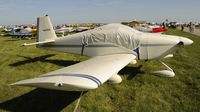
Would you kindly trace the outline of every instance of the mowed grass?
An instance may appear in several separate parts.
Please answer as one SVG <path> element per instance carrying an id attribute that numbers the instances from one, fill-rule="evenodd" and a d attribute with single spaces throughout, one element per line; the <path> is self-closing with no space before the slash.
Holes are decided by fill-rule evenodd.
<path id="1" fill-rule="evenodd" d="M 200 45 L 200 37 L 177 30 L 171 29 L 166 32 L 166 34 L 183 36 L 191 39 L 195 42 L 193 44 L 184 48 L 178 50 L 174 53 L 174 57 L 169 59 L 163 59 L 167 64 L 172 67 L 176 74 L 175 78 L 165 78 L 152 75 L 153 70 L 160 70 L 164 68 L 161 64 L 156 61 L 138 61 L 138 63 L 134 65 L 130 65 L 130 64 L 120 71 L 121 76 L 123 80 L 121 84 L 114 85 L 112 84 L 106 83 L 95 90 L 86 91 L 82 97 L 78 108 L 78 112 L 147 112 L 151 111 L 156 112 L 195 112 L 200 111 Z M 61 111 L 72 112 L 75 107 L 78 98 L 81 92 L 68 92 L 40 89 L 29 87 L 23 87 L 11 86 L 7 85 L 20 80 L 36 77 L 42 74 L 77 63 L 88 58 L 82 56 L 58 52 L 35 48 L 35 46 L 19 47 L 20 44 L 25 43 L 34 42 L 34 40 L 20 40 L 8 37 L 0 37 L 0 111 L 43 111 Z"/>

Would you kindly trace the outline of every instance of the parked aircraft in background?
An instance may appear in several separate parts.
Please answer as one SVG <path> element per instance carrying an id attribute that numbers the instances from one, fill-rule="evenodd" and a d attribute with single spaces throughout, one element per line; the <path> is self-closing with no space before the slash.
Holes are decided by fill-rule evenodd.
<path id="1" fill-rule="evenodd" d="M 12 28 L 4 28 L 3 31 L 6 32 L 11 32 L 12 30 Z"/>
<path id="2" fill-rule="evenodd" d="M 42 75 L 40 77 L 29 79 L 23 80 L 12 84 L 12 85 L 27 86 L 31 86 L 58 90 L 71 91 L 86 91 L 92 89 L 96 89 L 107 81 L 116 84 L 121 82 L 122 80 L 118 73 L 125 66 L 130 63 L 134 64 L 138 62 L 135 60 L 149 60 L 153 59 L 158 60 L 166 67 L 166 70 L 155 71 L 154 73 L 161 76 L 169 77 L 173 77 L 175 74 L 171 68 L 161 61 L 162 58 L 172 57 L 173 51 L 180 47 L 189 45 L 193 43 L 193 41 L 184 37 L 149 33 L 143 33 L 136 30 L 130 27 L 124 25 L 118 24 L 110 24 L 106 25 L 90 30 L 84 32 L 78 33 L 63 37 L 57 38 L 50 20 L 48 15 L 38 18 L 37 26 L 39 30 L 37 37 L 37 42 L 28 44 L 24 43 L 23 46 L 35 45 L 39 48 L 49 49 L 63 52 L 72 53 L 83 55 L 90 56 L 91 58 L 85 61 Z"/>
<path id="3" fill-rule="evenodd" d="M 76 32 L 81 32 L 86 31 L 92 29 L 89 27 L 79 27 L 74 30 Z"/>
<path id="4" fill-rule="evenodd" d="M 73 32 L 74 31 L 73 27 L 62 27 L 58 29 L 55 29 L 56 34 L 57 33 L 61 33 L 63 37 L 64 35 L 64 33 L 67 32 Z"/>
<path id="5" fill-rule="evenodd" d="M 33 29 L 29 27 L 27 27 L 22 29 L 20 28 L 14 28 L 10 31 L 9 35 L 14 37 L 21 38 L 30 38 L 36 35 L 37 29 Z"/>
<path id="6" fill-rule="evenodd" d="M 167 31 L 167 29 L 163 27 L 155 25 L 147 25 L 143 26 L 135 27 L 135 29 L 136 29 L 143 32 L 156 33 L 161 33 L 165 31 Z"/>
<path id="7" fill-rule="evenodd" d="M 73 32 L 74 31 L 73 27 L 62 27 L 58 29 L 55 29 L 55 32 Z"/>

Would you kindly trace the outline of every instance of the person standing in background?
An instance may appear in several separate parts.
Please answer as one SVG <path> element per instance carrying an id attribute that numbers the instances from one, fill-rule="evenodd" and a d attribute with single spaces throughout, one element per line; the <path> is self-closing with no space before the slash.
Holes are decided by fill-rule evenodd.
<path id="1" fill-rule="evenodd" d="M 182 23 L 181 25 L 181 31 L 185 30 L 184 29 L 184 25 Z"/>

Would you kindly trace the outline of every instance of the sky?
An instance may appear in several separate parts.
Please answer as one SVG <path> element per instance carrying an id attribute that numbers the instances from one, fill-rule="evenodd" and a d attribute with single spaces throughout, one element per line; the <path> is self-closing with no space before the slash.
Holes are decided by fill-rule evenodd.
<path id="1" fill-rule="evenodd" d="M 162 22 L 167 19 L 170 21 L 188 22 L 191 21 L 196 22 L 200 22 L 200 0 L 0 0 L 0 24 L 6 25 L 15 24 L 29 24 L 36 23 L 36 18 L 40 16 L 49 15 L 51 19 L 54 24 L 61 24 L 68 23 L 66 24 L 75 23 L 118 23 L 124 21 L 142 20 L 152 22 Z"/>

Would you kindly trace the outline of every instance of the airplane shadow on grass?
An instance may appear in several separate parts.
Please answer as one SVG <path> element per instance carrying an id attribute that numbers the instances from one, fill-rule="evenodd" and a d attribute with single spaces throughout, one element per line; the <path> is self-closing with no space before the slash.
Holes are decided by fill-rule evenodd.
<path id="1" fill-rule="evenodd" d="M 81 92 L 71 92 L 61 91 L 42 89 L 36 89 L 20 96 L 4 102 L 0 103 L 0 108 L 7 111 L 16 112 L 58 112 L 60 111 L 80 97 Z M 83 94 L 84 95 L 86 92 L 83 93 Z"/>
<path id="2" fill-rule="evenodd" d="M 127 80 L 132 80 L 136 75 L 146 73 L 142 71 L 141 72 L 142 65 L 137 66 L 139 67 L 131 67 L 127 66 L 125 67 L 121 70 L 119 72 L 120 76 L 121 74 L 125 75 L 128 75 Z"/>
<path id="3" fill-rule="evenodd" d="M 55 64 L 61 66 L 67 66 L 75 64 L 81 61 L 76 61 L 64 60 L 60 60 L 46 59 L 53 56 L 56 54 L 46 54 L 48 55 L 44 55 L 32 58 L 31 57 L 21 56 L 19 54 L 19 57 L 21 57 L 25 58 L 25 60 L 16 62 L 17 63 L 10 64 L 10 66 L 19 66 L 29 63 L 40 62 L 38 61 L 42 62 L 45 62 Z"/>

